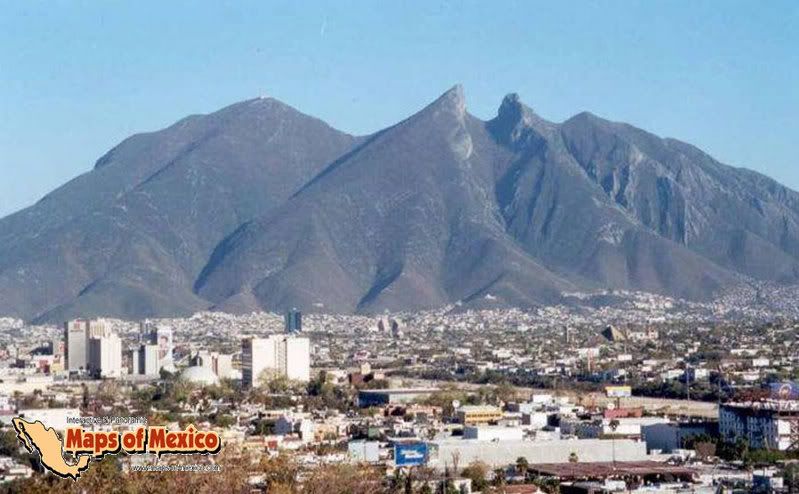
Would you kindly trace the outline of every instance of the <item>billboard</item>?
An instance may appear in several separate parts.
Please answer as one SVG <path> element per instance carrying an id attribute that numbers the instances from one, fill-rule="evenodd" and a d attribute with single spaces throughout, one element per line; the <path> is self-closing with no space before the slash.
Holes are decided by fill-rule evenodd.
<path id="1" fill-rule="evenodd" d="M 782 382 L 780 383 L 771 383 L 769 386 L 771 398 L 783 400 L 795 400 L 799 399 L 799 385 L 795 382 Z"/>
<path id="2" fill-rule="evenodd" d="M 426 463 L 428 456 L 428 451 L 427 444 L 419 442 L 417 443 L 399 443 L 394 445 L 394 452 L 395 464 L 397 467 L 410 466 L 418 466 Z"/>
<path id="3" fill-rule="evenodd" d="M 630 386 L 607 386 L 605 389 L 608 397 L 615 398 L 629 397 L 632 395 Z"/>

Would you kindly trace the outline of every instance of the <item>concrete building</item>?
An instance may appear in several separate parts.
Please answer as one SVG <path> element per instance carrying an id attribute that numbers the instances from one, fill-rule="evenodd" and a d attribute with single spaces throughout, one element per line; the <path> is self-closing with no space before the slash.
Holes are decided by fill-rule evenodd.
<path id="1" fill-rule="evenodd" d="M 136 375 L 141 375 L 153 377 L 159 377 L 161 369 L 158 344 L 142 344 L 138 348 L 131 351 L 131 366 L 130 373 Z"/>
<path id="2" fill-rule="evenodd" d="M 106 333 L 107 329 L 105 323 L 102 319 L 92 320 L 76 319 L 64 323 L 64 353 L 66 361 L 66 369 L 70 371 L 88 370 L 88 353 L 89 339 L 94 336 L 100 336 Z"/>
<path id="3" fill-rule="evenodd" d="M 576 457 L 579 462 L 605 462 L 614 457 L 616 461 L 639 461 L 647 459 L 646 446 L 644 442 L 625 439 L 609 440 L 592 439 L 584 440 L 558 440 L 536 441 L 521 440 L 509 441 L 480 441 L 460 439 L 447 439 L 430 443 L 430 456 L 429 465 L 442 471 L 447 465 L 452 466 L 453 458 L 458 458 L 460 465 L 467 465 L 475 461 L 481 461 L 493 468 L 497 468 L 515 464 L 518 458 L 525 457 L 530 464 L 543 463 L 569 463 L 571 458 Z"/>
<path id="4" fill-rule="evenodd" d="M 730 403 L 722 405 L 719 410 L 719 433 L 723 441 L 734 443 L 740 439 L 745 440 L 751 449 L 777 449 L 783 451 L 794 448 L 799 440 L 799 401 L 773 400 L 760 402 Z"/>
<path id="5" fill-rule="evenodd" d="M 643 438 L 646 443 L 648 451 L 658 450 L 664 453 L 671 453 L 675 450 L 685 448 L 687 443 L 691 438 L 705 434 L 713 436 L 717 434 L 718 430 L 718 424 L 709 422 L 685 423 L 669 422 L 642 426 L 642 434 Z"/>
<path id="6" fill-rule="evenodd" d="M 122 345 L 121 340 L 118 335 L 108 332 L 102 335 L 89 338 L 88 357 L 88 369 L 90 373 L 96 377 L 103 378 L 117 378 L 121 376 L 122 370 Z"/>
<path id="7" fill-rule="evenodd" d="M 524 439 L 524 430 L 518 427 L 486 426 L 466 426 L 463 430 L 463 440 L 491 441 L 517 441 Z"/>
<path id="8" fill-rule="evenodd" d="M 498 421 L 503 417 L 503 413 L 499 408 L 492 406 L 476 405 L 472 406 L 467 405 L 459 407 L 456 411 L 457 422 L 465 425 L 482 424 L 494 423 Z"/>
<path id="9" fill-rule="evenodd" d="M 314 440 L 314 434 L 315 424 L 309 417 L 290 415 L 281 415 L 275 422 L 274 427 L 274 434 L 281 435 L 297 434 L 304 444 Z"/>
<path id="10" fill-rule="evenodd" d="M 280 334 L 282 335 L 271 335 L 267 338 L 247 338 L 242 341 L 242 381 L 245 388 L 251 388 L 261 385 L 260 380 L 264 377 L 264 373 L 272 372 L 276 375 L 286 377 L 291 380 L 306 382 L 310 381 L 310 339 L 291 335 Z"/>
<path id="11" fill-rule="evenodd" d="M 140 323 L 140 339 L 143 345 L 156 345 L 157 351 L 158 371 L 154 374 L 159 374 L 161 369 L 165 369 L 170 372 L 174 371 L 173 351 L 174 347 L 173 332 L 171 327 L 163 325 L 156 325 L 149 321 L 144 321 Z"/>
<path id="12" fill-rule="evenodd" d="M 379 453 L 379 441 L 362 441 L 350 441 L 348 444 L 348 456 L 355 462 L 359 463 L 363 462 L 372 463 L 376 463 L 380 460 Z"/>
<path id="13" fill-rule="evenodd" d="M 384 405 L 409 403 L 425 399 L 437 391 L 436 389 L 424 388 L 398 388 L 394 389 L 360 390 L 358 398 L 360 407 L 380 406 Z"/>

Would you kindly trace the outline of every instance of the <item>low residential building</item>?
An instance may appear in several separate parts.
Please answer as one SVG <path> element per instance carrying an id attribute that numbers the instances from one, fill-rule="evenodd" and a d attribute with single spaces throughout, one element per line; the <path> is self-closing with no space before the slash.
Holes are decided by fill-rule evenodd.
<path id="1" fill-rule="evenodd" d="M 359 402 L 359 406 L 363 407 L 387 405 L 391 404 L 416 402 L 427 398 L 438 390 L 427 388 L 399 388 L 397 389 L 388 389 L 360 390 L 358 398 Z"/>
<path id="2" fill-rule="evenodd" d="M 505 441 L 522 440 L 525 434 L 523 429 L 516 427 L 488 426 L 468 426 L 463 428 L 463 440 L 493 441 Z"/>

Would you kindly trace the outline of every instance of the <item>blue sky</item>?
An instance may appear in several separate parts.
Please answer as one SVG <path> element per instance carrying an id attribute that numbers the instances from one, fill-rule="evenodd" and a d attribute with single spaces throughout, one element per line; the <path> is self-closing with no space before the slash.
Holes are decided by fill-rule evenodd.
<path id="1" fill-rule="evenodd" d="M 457 82 L 464 84 L 469 112 L 490 119 L 505 93 L 516 92 L 543 117 L 558 121 L 584 110 L 696 144 L 725 163 L 755 169 L 799 190 L 799 169 L 795 149 L 799 134 L 799 1 L 741 2 L 731 1 L 475 2 L 255 2 L 45 2 L 0 0 L 0 217 L 35 202 L 48 191 L 92 167 L 97 157 L 131 133 L 161 128 L 188 114 L 209 112 L 232 103 L 266 93 L 343 130 L 361 134 L 378 130 L 412 113 Z"/>

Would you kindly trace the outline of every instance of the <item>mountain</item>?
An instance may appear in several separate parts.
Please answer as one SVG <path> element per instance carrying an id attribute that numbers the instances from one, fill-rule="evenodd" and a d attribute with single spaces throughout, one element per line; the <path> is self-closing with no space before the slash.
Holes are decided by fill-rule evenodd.
<path id="1" fill-rule="evenodd" d="M 245 101 L 209 115 L 189 117 L 164 130 L 130 137 L 100 159 L 94 169 L 53 192 L 33 206 L 0 221 L 0 314 L 52 322 L 76 315 L 108 315 L 129 318 L 186 314 L 201 309 L 240 311 L 297 307 L 312 311 L 371 312 L 432 308 L 459 301 L 473 307 L 526 306 L 560 301 L 562 292 L 612 287 L 654 292 L 704 301 L 723 288 L 755 279 L 794 283 L 799 279 L 799 194 L 757 173 L 724 165 L 692 146 L 584 112 L 560 124 L 544 120 L 512 93 L 503 100 L 496 117 L 486 122 L 468 114 L 462 88 L 456 86 L 410 118 L 367 137 L 353 137 L 270 98 Z"/>
<path id="2" fill-rule="evenodd" d="M 257 99 L 236 104 L 209 115 L 188 117 L 161 131 L 131 136 L 98 160 L 94 169 L 52 192 L 32 207 L 0 220 L 0 312 L 30 319 L 57 320 L 79 315 L 104 314 L 132 318 L 136 317 L 186 313 L 208 307 L 208 303 L 192 292 L 193 284 L 218 242 L 237 229 L 242 223 L 278 207 L 328 163 L 357 145 L 359 139 L 338 131 L 275 100 Z"/>

